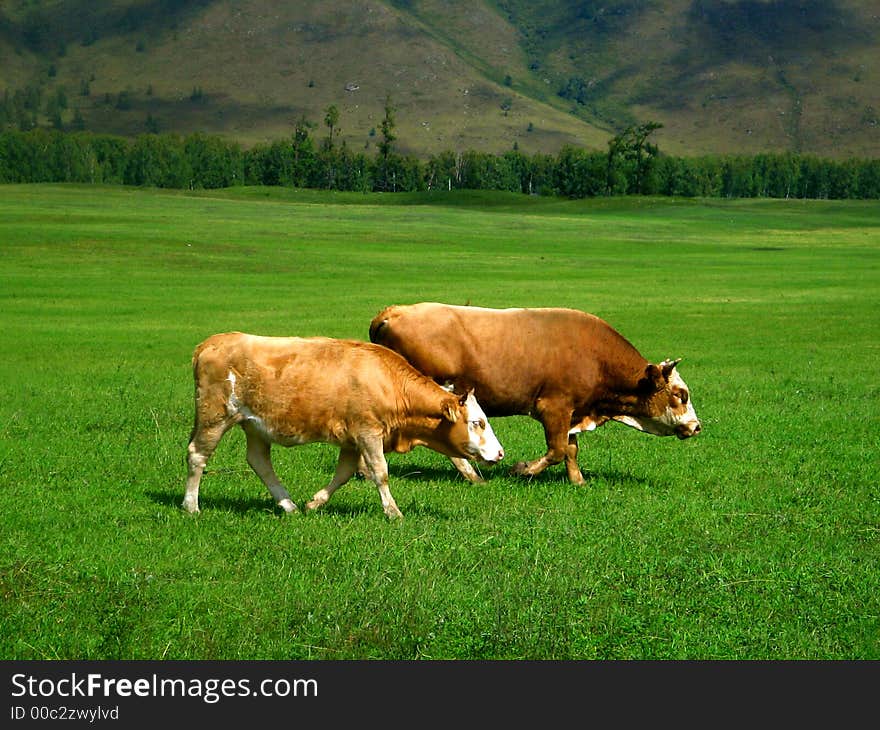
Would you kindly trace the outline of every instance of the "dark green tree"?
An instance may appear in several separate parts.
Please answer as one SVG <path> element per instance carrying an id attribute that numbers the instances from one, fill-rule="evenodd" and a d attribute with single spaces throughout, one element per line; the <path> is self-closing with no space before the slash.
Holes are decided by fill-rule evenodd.
<path id="1" fill-rule="evenodd" d="M 395 109 L 392 104 L 390 96 L 386 96 L 384 107 L 384 116 L 380 125 L 381 139 L 378 145 L 379 157 L 375 184 L 379 190 L 390 191 L 397 191 L 397 167 L 393 162 L 393 143 L 397 138 L 394 132 L 396 125 L 394 115 Z"/>
<path id="2" fill-rule="evenodd" d="M 324 122 L 328 129 L 328 135 L 324 144 L 325 149 L 332 150 L 334 145 L 334 134 L 338 134 L 339 112 L 338 108 L 334 105 L 330 105 L 325 111 Z"/>
<path id="3" fill-rule="evenodd" d="M 24 183 L 48 181 L 48 175 L 44 163 L 44 156 L 40 152 L 42 129 L 33 132 L 11 131 L 0 134 L 0 182 L 11 183 Z"/>
<path id="4" fill-rule="evenodd" d="M 50 180 L 60 182 L 95 182 L 94 168 L 92 162 L 94 155 L 87 135 L 77 134 L 65 134 L 61 132 L 52 132 L 46 139 L 42 154 L 48 166 Z"/>
<path id="5" fill-rule="evenodd" d="M 460 187 L 460 168 L 461 156 L 449 151 L 444 151 L 429 158 L 425 171 L 425 182 L 428 189 L 441 189 L 450 190 Z"/>
<path id="6" fill-rule="evenodd" d="M 76 108 L 70 125 L 73 131 L 84 131 L 86 125 L 85 120 L 79 108 Z"/>
<path id="7" fill-rule="evenodd" d="M 408 192 L 423 190 L 425 185 L 423 167 L 420 161 L 413 157 L 391 154 L 386 158 L 377 160 L 375 164 L 376 170 L 373 176 L 373 191 Z"/>
<path id="8" fill-rule="evenodd" d="M 293 183 L 291 166 L 292 158 L 290 142 L 277 140 L 268 144 L 256 145 L 246 153 L 244 162 L 245 170 L 245 185 L 267 185 L 271 186 L 284 185 L 289 185 Z"/>
<path id="9" fill-rule="evenodd" d="M 394 114 L 396 110 L 392 104 L 390 96 L 387 96 L 384 107 L 384 116 L 380 126 L 382 138 L 379 144 L 379 151 L 383 158 L 387 159 L 392 152 L 394 142 L 397 138 L 394 132 L 396 125 Z"/>
<path id="10" fill-rule="evenodd" d="M 314 146 L 309 132 L 317 126 L 303 115 L 295 123 L 291 147 L 292 158 L 291 179 L 292 185 L 296 187 L 308 187 L 312 182 L 316 165 L 316 160 Z"/>
<path id="11" fill-rule="evenodd" d="M 192 172 L 182 139 L 175 135 L 142 134 L 137 137 L 131 147 L 124 177 L 125 184 L 169 188 L 188 188 L 192 180 Z"/>
<path id="12" fill-rule="evenodd" d="M 202 133 L 194 133 L 184 140 L 184 149 L 191 172 L 190 187 L 210 189 L 221 188 L 241 184 L 244 176 L 242 154 L 239 145 L 227 142 L 218 137 L 206 135 Z"/>
<path id="13" fill-rule="evenodd" d="M 606 168 L 606 156 L 598 152 L 594 152 L 570 146 L 565 146 L 558 153 L 554 167 L 553 186 L 557 194 L 572 198 L 581 198 L 601 195 L 608 187 L 608 172 Z"/>
<path id="14" fill-rule="evenodd" d="M 89 135 L 95 156 L 97 168 L 97 177 L 96 182 L 100 182 L 112 184 L 120 184 L 124 182 L 125 172 L 129 156 L 131 143 L 124 138 L 110 135 Z"/>
<path id="15" fill-rule="evenodd" d="M 754 183 L 753 168 L 749 158 L 741 155 L 732 155 L 724 158 L 721 163 L 721 196 L 729 198 L 752 197 L 754 193 Z"/>
<path id="16" fill-rule="evenodd" d="M 363 152 L 351 153 L 344 141 L 340 148 L 337 162 L 338 168 L 337 185 L 340 190 L 368 193 L 372 188 L 372 163 Z"/>
<path id="17" fill-rule="evenodd" d="M 859 171 L 859 178 L 858 197 L 862 199 L 875 199 L 880 198 L 880 159 L 861 160 Z"/>
<path id="18" fill-rule="evenodd" d="M 653 132 L 663 127 L 661 123 L 647 122 L 640 125 L 630 126 L 609 141 L 609 147 L 606 172 L 606 193 L 611 194 L 618 192 L 631 192 L 641 194 L 645 193 L 650 171 L 659 152 L 658 147 L 647 140 Z M 617 173 L 622 171 L 627 183 L 626 189 L 620 190 L 620 178 Z"/>
<path id="19" fill-rule="evenodd" d="M 473 151 L 466 151 L 461 158 L 460 186 L 464 188 L 478 190 L 493 190 L 520 191 L 521 183 L 514 156 L 500 156 L 489 153 Z"/>

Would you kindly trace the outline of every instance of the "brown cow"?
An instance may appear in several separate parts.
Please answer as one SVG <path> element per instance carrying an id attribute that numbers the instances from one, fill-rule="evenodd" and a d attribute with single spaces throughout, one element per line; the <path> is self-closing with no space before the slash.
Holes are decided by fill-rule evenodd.
<path id="1" fill-rule="evenodd" d="M 391 519 L 402 516 L 388 488 L 388 471 L 384 453 L 394 451 L 404 453 L 420 445 L 465 462 L 473 457 L 492 462 L 502 459 L 504 453 L 472 392 L 457 397 L 417 371 L 398 354 L 372 343 L 325 338 L 263 337 L 236 332 L 214 335 L 196 347 L 192 360 L 195 385 L 195 423 L 188 449 L 188 476 L 183 507 L 197 513 L 199 486 L 204 467 L 226 430 L 240 424 L 247 437 L 247 461 L 286 513 L 297 509 L 272 467 L 270 452 L 272 442 L 287 446 L 316 442 L 332 443 L 341 447 L 334 478 L 305 505 L 308 511 L 324 505 L 336 489 L 351 479 L 361 455 L 370 476 L 378 488 L 385 514 Z"/>
<path id="2" fill-rule="evenodd" d="M 679 360 L 650 364 L 626 339 L 600 318 L 577 310 L 557 308 L 525 308 L 497 309 L 429 303 L 387 307 L 370 322 L 369 338 L 402 354 L 419 370 L 441 383 L 453 383 L 456 391 L 473 388 L 488 416 L 529 415 L 543 424 L 547 445 L 546 455 L 533 461 L 516 463 L 515 473 L 532 476 L 564 460 L 570 482 L 580 484 L 585 481 L 577 462 L 578 434 L 613 420 L 655 435 L 693 436 L 701 430 L 687 387 L 675 368 Z M 468 462 L 452 459 L 459 471 L 474 482 L 480 479 Z"/>

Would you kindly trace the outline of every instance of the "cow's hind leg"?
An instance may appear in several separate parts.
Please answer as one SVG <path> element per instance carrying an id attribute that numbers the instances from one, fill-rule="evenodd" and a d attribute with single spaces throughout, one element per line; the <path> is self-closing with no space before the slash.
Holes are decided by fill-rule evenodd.
<path id="1" fill-rule="evenodd" d="M 296 512 L 297 508 L 291 499 L 289 493 L 276 474 L 271 461 L 271 444 L 261 435 L 251 427 L 243 426 L 247 440 L 247 462 L 267 487 L 278 505 L 287 513 Z"/>
<path id="2" fill-rule="evenodd" d="M 227 420 L 222 420 L 205 427 L 197 421 L 187 449 L 187 459 L 188 473 L 183 506 L 188 512 L 193 513 L 199 512 L 199 490 L 201 478 L 206 464 L 222 437 L 233 424 Z"/>
<path id="3" fill-rule="evenodd" d="M 388 473 L 387 462 L 384 455 L 381 438 L 361 444 L 361 452 L 371 477 L 378 489 L 382 503 L 384 513 L 390 519 L 401 519 L 403 516 L 390 492 L 388 484 Z"/>
<path id="4" fill-rule="evenodd" d="M 358 451 L 350 448 L 341 448 L 334 476 L 329 484 L 314 495 L 311 501 L 307 502 L 304 508 L 308 511 L 317 509 L 326 504 L 334 492 L 352 478 L 358 466 Z"/>

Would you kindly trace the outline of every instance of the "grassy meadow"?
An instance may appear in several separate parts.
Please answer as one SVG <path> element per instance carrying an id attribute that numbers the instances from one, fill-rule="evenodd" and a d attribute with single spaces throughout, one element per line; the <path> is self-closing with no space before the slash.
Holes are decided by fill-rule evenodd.
<path id="1" fill-rule="evenodd" d="M 635 198 L 569 201 L 496 194 L 368 196 L 257 188 L 188 193 L 110 187 L 0 186 L 0 324 L 6 343 L 0 363 L 0 659 L 880 659 L 880 490 L 878 486 L 880 371 L 880 207 L 874 202 L 707 201 Z M 208 334 L 229 330 L 366 339 L 369 320 L 384 305 L 424 300 L 497 306 L 571 306 L 607 319 L 650 360 L 677 356 L 705 430 L 687 442 L 648 436 L 614 423 L 581 437 L 580 461 L 588 483 L 574 488 L 560 465 L 531 480 L 509 475 L 509 466 L 544 452 L 542 428 L 524 416 L 493 421 L 509 462 L 483 469 L 485 485 L 466 483 L 443 457 L 425 449 L 389 457 L 392 490 L 405 519 L 389 523 L 371 482 L 351 481 L 315 514 L 284 516 L 245 462 L 243 433 L 232 432 L 223 439 L 202 480 L 200 515 L 182 511 L 186 445 L 192 423 L 191 351 Z M 300 507 L 332 477 L 337 449 L 317 444 L 273 451 L 276 469 Z"/>

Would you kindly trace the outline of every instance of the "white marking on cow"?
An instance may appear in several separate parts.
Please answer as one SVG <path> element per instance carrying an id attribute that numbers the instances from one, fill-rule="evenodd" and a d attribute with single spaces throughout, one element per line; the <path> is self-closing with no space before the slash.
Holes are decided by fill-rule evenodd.
<path id="1" fill-rule="evenodd" d="M 673 419 L 673 429 L 683 428 L 687 433 L 687 435 L 692 435 L 700 430 L 700 422 L 692 402 L 688 394 L 685 413 L 681 414 L 676 414 L 669 408 L 668 413 Z M 670 385 L 684 391 L 689 394 L 689 389 L 677 370 L 673 370 L 670 377 Z"/>
<path id="2" fill-rule="evenodd" d="M 285 512 L 289 513 L 296 512 L 297 508 L 290 498 L 283 498 L 278 504 Z"/>
<path id="3" fill-rule="evenodd" d="M 576 435 L 582 432 L 587 432 L 596 430 L 597 424 L 595 421 L 588 417 L 587 417 L 568 431 L 568 435 Z"/>
<path id="4" fill-rule="evenodd" d="M 235 373 L 230 370 L 227 377 L 227 381 L 230 382 L 230 393 L 227 402 L 227 409 L 231 416 L 238 412 L 238 402 L 235 391 L 236 379 Z"/>
<path id="5" fill-rule="evenodd" d="M 494 463 L 503 459 L 504 451 L 493 430 L 484 411 L 477 401 L 472 391 L 468 396 L 465 403 L 468 421 L 469 449 L 485 461 Z"/>
<path id="6" fill-rule="evenodd" d="M 677 426 L 683 422 L 683 417 L 678 415 L 668 406 L 665 411 L 661 416 L 655 417 L 639 417 L 623 415 L 613 417 L 613 420 L 617 421 L 641 431 L 654 435 L 663 436 L 675 435 Z"/>
<path id="7" fill-rule="evenodd" d="M 639 420 L 630 416 L 621 415 L 612 417 L 612 420 L 619 422 L 640 431 L 651 433 L 655 435 L 669 435 L 666 433 L 661 433 L 656 430 L 652 430 L 645 425 L 654 419 L 645 419 Z M 645 420 L 645 424 L 641 423 Z"/>
<path id="8" fill-rule="evenodd" d="M 234 372 L 230 371 L 227 377 L 228 382 L 231 384 L 230 393 L 227 403 L 227 409 L 230 415 L 238 418 L 240 423 L 246 421 L 261 435 L 270 440 L 275 440 L 275 435 L 262 418 L 258 416 L 248 407 L 241 402 L 236 394 L 235 389 L 237 380 Z"/>
<path id="9" fill-rule="evenodd" d="M 255 414 L 248 408 L 246 406 L 240 405 L 238 409 L 238 412 L 248 424 L 255 428 L 261 435 L 270 440 L 275 440 L 275 435 L 272 430 L 268 427 L 264 420 Z"/>

